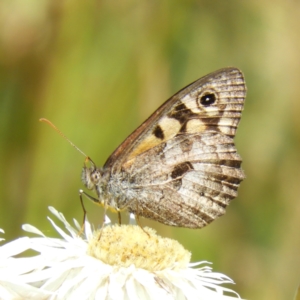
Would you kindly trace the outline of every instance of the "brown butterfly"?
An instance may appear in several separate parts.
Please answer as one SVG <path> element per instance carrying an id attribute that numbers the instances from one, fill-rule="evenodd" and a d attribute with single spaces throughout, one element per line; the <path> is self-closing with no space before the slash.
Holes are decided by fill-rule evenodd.
<path id="1" fill-rule="evenodd" d="M 203 227 L 225 213 L 225 209 L 232 199 L 236 197 L 239 184 L 245 177 L 241 167 L 241 158 L 238 154 L 233 141 L 243 108 L 246 94 L 246 87 L 242 72 L 236 68 L 224 68 L 203 77 L 184 88 L 169 99 L 160 107 L 118 147 L 108 159 L 102 168 L 97 167 L 92 163 L 91 167 L 84 167 L 82 173 L 82 180 L 87 188 L 97 191 L 97 198 L 90 197 L 94 202 L 111 208 L 119 212 L 126 209 L 133 214 L 155 220 L 168 225 L 193 228 L 199 228 Z"/>

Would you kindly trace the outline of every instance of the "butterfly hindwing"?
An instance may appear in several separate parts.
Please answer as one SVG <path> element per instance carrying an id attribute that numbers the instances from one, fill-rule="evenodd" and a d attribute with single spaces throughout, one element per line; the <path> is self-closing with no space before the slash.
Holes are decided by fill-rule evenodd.
<path id="1" fill-rule="evenodd" d="M 236 197 L 239 184 L 244 177 L 244 172 L 240 169 L 241 159 L 237 153 L 232 138 L 217 132 L 209 131 L 202 134 L 196 133 L 180 134 L 136 157 L 135 161 L 126 171 L 129 175 L 132 183 L 131 190 L 135 192 L 138 199 L 138 208 L 134 202 L 130 205 L 129 210 L 136 213 L 138 209 L 138 214 L 145 217 L 158 220 L 163 223 L 175 226 L 198 228 L 206 225 L 216 218 L 224 214 L 226 207 L 232 199 Z"/>

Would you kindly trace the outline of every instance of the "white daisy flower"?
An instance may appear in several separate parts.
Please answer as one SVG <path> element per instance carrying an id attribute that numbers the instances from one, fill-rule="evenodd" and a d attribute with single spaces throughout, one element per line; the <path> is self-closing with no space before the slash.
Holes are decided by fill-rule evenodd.
<path id="1" fill-rule="evenodd" d="M 50 222 L 61 236 L 61 239 L 47 237 L 36 228 L 30 225 L 23 225 L 23 229 L 39 236 L 34 238 L 24 237 L 0 246 L 0 299 L 6 299 L 114 299 L 118 300 L 123 299 L 137 300 L 142 299 L 200 299 L 219 300 L 240 298 L 238 294 L 231 290 L 220 285 L 226 283 L 234 283 L 231 279 L 221 273 L 214 273 L 210 267 L 206 266 L 199 267 L 207 262 L 190 263 L 191 254 L 176 241 L 171 239 L 159 237 L 153 229 L 131 225 L 113 226 L 109 225 L 97 231 L 93 231 L 90 223 L 86 220 L 84 237 L 77 236 L 80 229 L 79 223 L 74 219 L 74 228 L 69 224 L 61 213 L 50 207 L 51 212 L 63 223 L 68 233 L 64 231 L 49 218 Z M 26 258 L 20 256 L 25 250 L 34 250 L 40 254 Z"/>

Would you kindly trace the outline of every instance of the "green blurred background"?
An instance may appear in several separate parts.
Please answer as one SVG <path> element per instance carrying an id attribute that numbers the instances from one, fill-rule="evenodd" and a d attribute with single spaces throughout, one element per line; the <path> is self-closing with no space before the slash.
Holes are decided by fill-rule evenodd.
<path id="1" fill-rule="evenodd" d="M 202 230 L 194 230 L 170 227 L 142 219 L 142 224 L 154 227 L 160 235 L 175 238 L 191 251 L 193 261 L 206 260 L 213 262 L 213 268 L 230 276 L 237 284 L 234 288 L 245 299 L 292 299 L 300 280 L 300 173 L 299 169 L 300 87 L 300 2 L 281 0 L 248 1 L 232 0 L 201 1 L 157 0 L 144 1 L 126 0 L 121 1 L 1 0 L 0 5 L 0 215 L 0 228 L 4 228 L 7 241 L 27 234 L 21 231 L 22 223 L 31 223 L 52 237 L 56 234 L 45 217 L 50 214 L 47 207 L 52 206 L 61 211 L 70 222 L 74 216 L 80 222 L 83 216 L 77 191 L 82 187 L 80 176 L 84 158 L 48 126 L 37 121 L 41 117 L 49 118 L 80 148 L 101 166 L 113 150 L 147 117 L 164 101 L 181 88 L 207 73 L 226 66 L 235 66 L 244 70 L 248 91 L 245 109 L 235 140 L 247 177 L 240 187 L 239 196 L 229 207 L 226 215 Z M 97 227 L 101 222 L 103 210 L 86 201 L 89 218 Z"/>

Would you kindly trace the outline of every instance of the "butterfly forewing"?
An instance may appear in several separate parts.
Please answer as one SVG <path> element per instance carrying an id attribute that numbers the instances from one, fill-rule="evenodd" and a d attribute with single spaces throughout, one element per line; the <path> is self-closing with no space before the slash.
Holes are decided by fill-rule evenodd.
<path id="1" fill-rule="evenodd" d="M 138 155 L 163 142 L 170 139 L 179 133 L 188 132 L 203 132 L 209 129 L 222 132 L 233 137 L 240 119 L 245 97 L 246 90 L 243 75 L 240 70 L 233 68 L 225 68 L 201 78 L 178 92 L 168 100 L 159 108 L 139 127 L 119 146 L 106 162 L 105 167 L 112 167 L 115 172 L 119 171 L 123 163 L 127 162 L 133 159 Z M 211 105 L 203 105 L 201 102 L 210 97 L 215 98 L 215 102 Z"/>
<path id="2" fill-rule="evenodd" d="M 117 206 L 118 210 L 126 208 L 133 213 L 170 225 L 194 228 L 201 228 L 225 213 L 225 209 L 231 200 L 236 197 L 239 184 L 244 179 L 244 174 L 240 167 L 241 159 L 236 150 L 233 139 L 240 119 L 245 99 L 246 89 L 244 79 L 241 71 L 235 68 L 225 68 L 210 74 L 196 81 L 180 91 L 168 100 L 121 144 L 105 163 L 104 170 L 110 173 L 110 178 L 107 186 L 108 194 L 115 198 L 114 202 L 109 200 L 107 204 Z"/>

